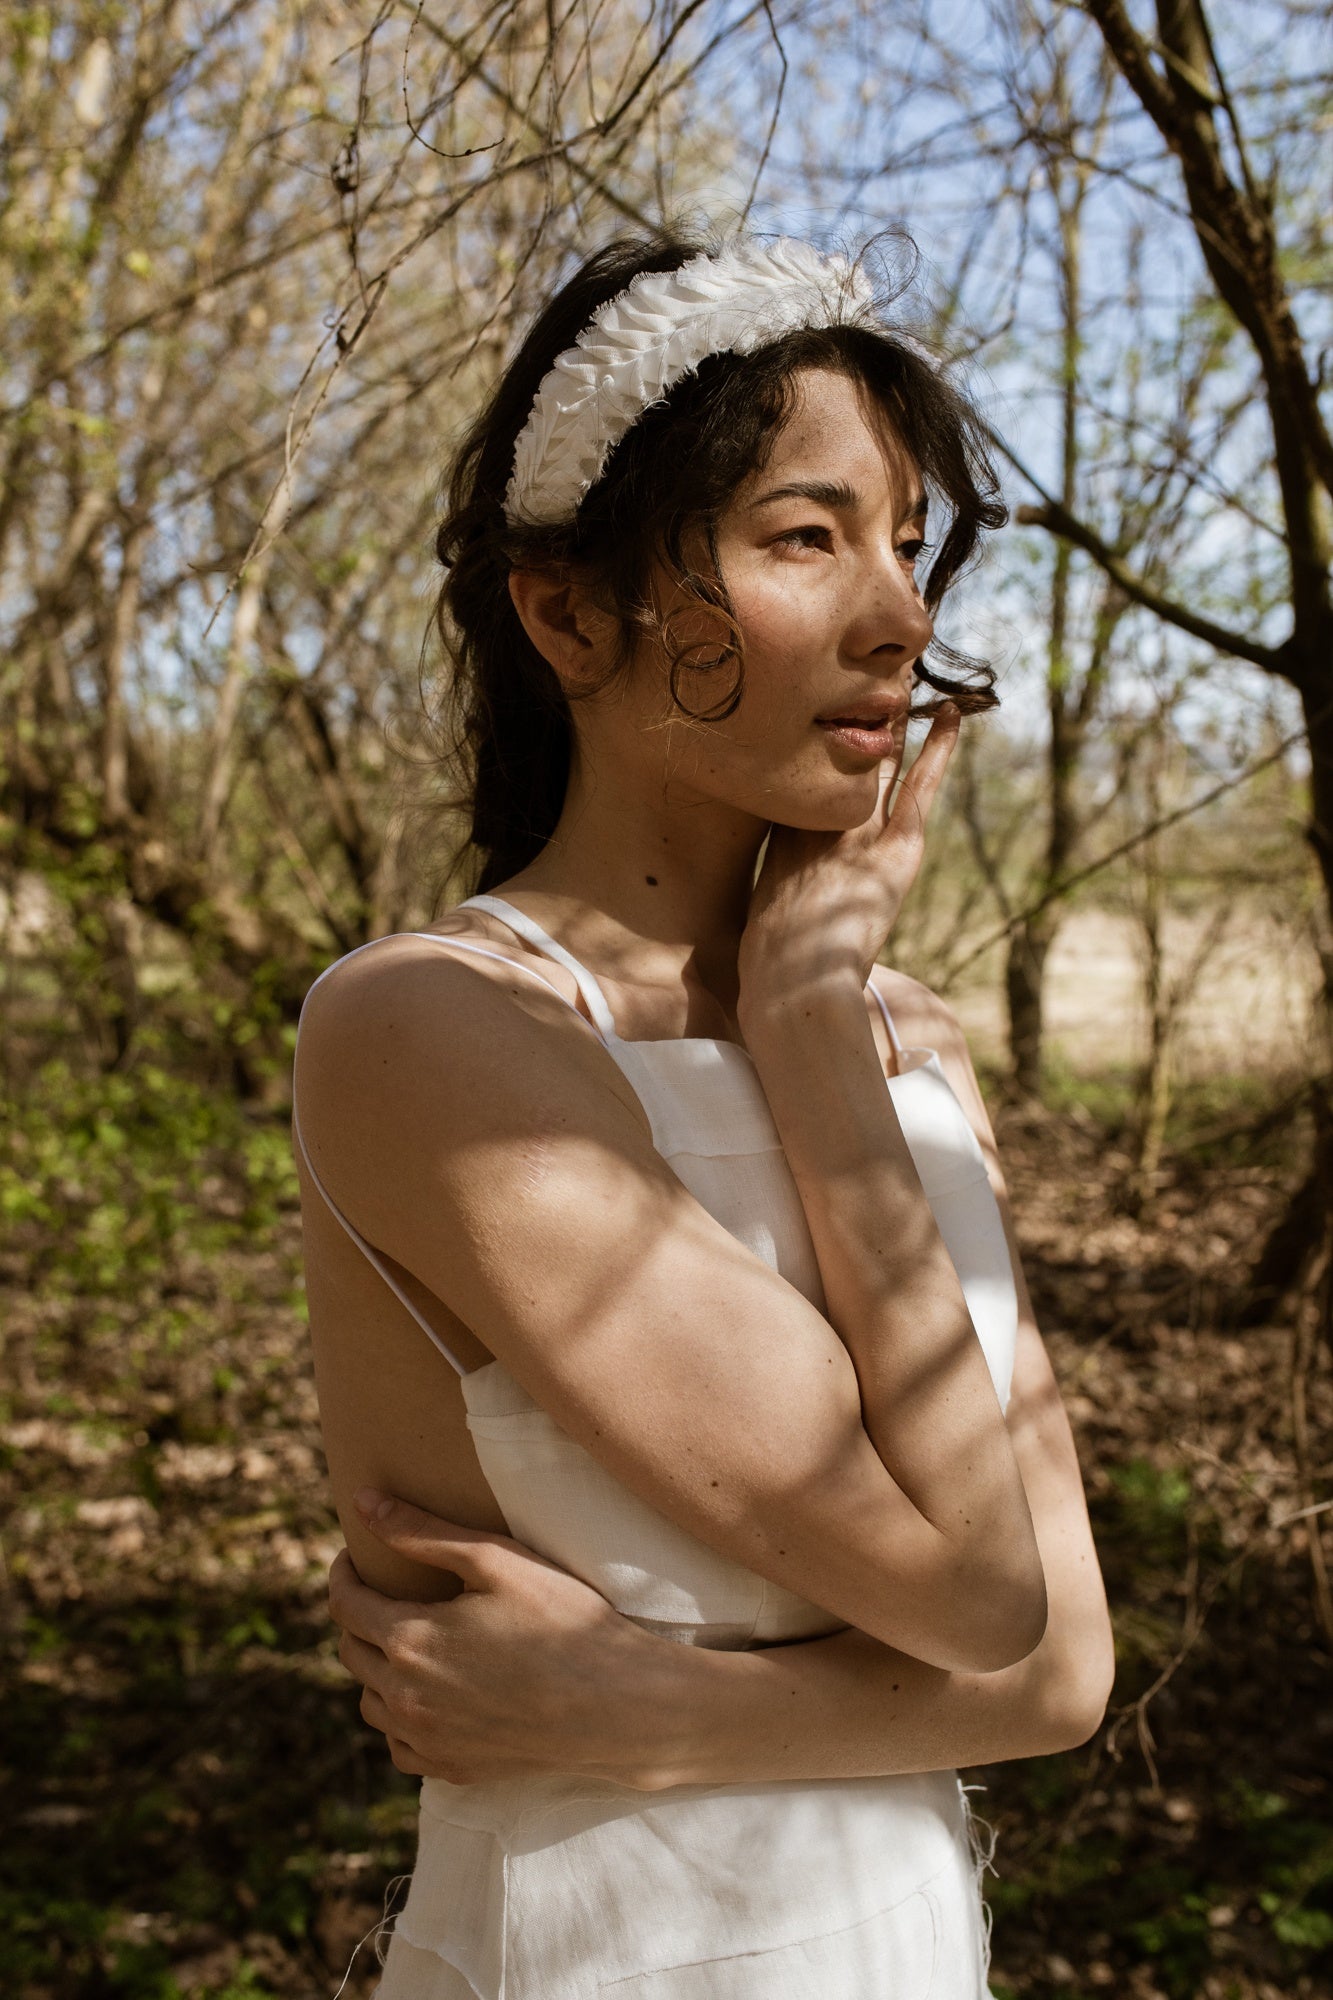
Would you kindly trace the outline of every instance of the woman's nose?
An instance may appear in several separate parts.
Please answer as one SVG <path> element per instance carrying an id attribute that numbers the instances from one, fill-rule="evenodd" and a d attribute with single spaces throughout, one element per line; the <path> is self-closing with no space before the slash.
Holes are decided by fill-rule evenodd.
<path id="1" fill-rule="evenodd" d="M 910 572 L 896 549 L 891 549 L 866 578 L 866 591 L 851 648 L 858 656 L 887 652 L 901 662 L 915 661 L 923 654 L 933 635 L 933 622 Z"/>

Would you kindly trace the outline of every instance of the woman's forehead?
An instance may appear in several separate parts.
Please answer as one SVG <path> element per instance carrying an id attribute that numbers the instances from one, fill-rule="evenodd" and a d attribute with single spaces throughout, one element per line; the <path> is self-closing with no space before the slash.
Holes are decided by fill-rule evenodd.
<path id="1" fill-rule="evenodd" d="M 870 498 L 887 490 L 898 500 L 909 487 L 914 496 L 922 486 L 920 469 L 896 431 L 887 413 L 858 378 L 828 369 L 803 369 L 793 379 L 790 412 L 775 433 L 763 467 L 748 484 L 815 483 L 852 485 Z"/>

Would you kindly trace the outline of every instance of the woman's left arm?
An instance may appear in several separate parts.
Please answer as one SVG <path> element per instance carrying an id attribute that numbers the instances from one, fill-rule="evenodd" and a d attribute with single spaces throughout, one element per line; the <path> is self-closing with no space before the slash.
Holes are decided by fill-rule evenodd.
<path id="1" fill-rule="evenodd" d="M 345 1555 L 334 1568 L 330 1603 L 344 1634 L 340 1657 L 363 1686 L 362 1713 L 387 1739 L 400 1770 L 462 1782 L 543 1770 L 583 1771 L 638 1788 L 888 1775 L 991 1763 L 1070 1749 L 1093 1735 L 1105 1713 L 1114 1667 L 1111 1627 L 1071 1431 L 1022 1272 L 994 1141 L 960 1029 L 942 1004 L 917 987 L 907 1008 L 897 1007 L 904 1030 L 934 1042 L 984 1148 L 1008 1238 L 1019 1301 L 1019 1339 L 1007 1418 L 1045 1572 L 1049 1611 L 1045 1637 L 1026 1659 L 994 1673 L 955 1673 L 925 1665 L 853 1630 L 810 1641 L 735 1654 L 678 1646 L 641 1631 L 582 1584 L 505 1538 L 458 1530 L 397 1501 L 367 1515 L 368 1526 L 401 1552 L 464 1575 L 464 1596 L 440 1605 L 399 1604 L 363 1587 Z"/>
<path id="2" fill-rule="evenodd" d="M 619 1616 L 597 1593 L 513 1542 L 453 1526 L 398 1501 L 367 1524 L 402 1555 L 461 1574 L 468 1588 L 451 1602 L 424 1605 L 391 1600 L 361 1584 L 345 1553 L 335 1565 L 329 1600 L 344 1635 L 339 1655 L 363 1687 L 362 1714 L 385 1735 L 400 1770 L 462 1783 L 554 1770 L 578 1771 L 637 1788 L 882 1775 L 984 1764 L 1071 1749 L 1095 1733 L 1106 1707 L 1113 1669 L 1110 1625 L 1068 1424 L 1040 1335 L 1027 1319 L 1020 1332 L 1010 1419 L 1045 1571 L 1050 1609 L 1046 1634 L 1024 1661 L 990 1674 L 950 1673 L 896 1652 L 856 1631 L 748 1652 L 714 1652 L 666 1642 Z"/>

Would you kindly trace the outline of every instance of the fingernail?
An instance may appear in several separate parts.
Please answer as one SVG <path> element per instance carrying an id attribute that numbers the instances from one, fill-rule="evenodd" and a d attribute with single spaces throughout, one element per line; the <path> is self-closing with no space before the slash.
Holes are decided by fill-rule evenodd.
<path id="1" fill-rule="evenodd" d="M 368 1487 L 358 1490 L 354 1497 L 355 1505 L 364 1515 L 382 1520 L 392 1511 L 393 1501 L 375 1489 Z"/>

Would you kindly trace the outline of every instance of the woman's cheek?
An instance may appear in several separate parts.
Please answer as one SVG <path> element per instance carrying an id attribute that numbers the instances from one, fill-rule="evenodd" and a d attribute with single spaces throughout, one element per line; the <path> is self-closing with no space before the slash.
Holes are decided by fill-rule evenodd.
<path id="1" fill-rule="evenodd" d="M 750 656 L 761 652 L 773 661 L 809 661 L 812 648 L 827 641 L 831 610 L 826 594 L 814 577 L 779 573 L 756 579 L 744 593 L 733 592 L 732 601 Z M 793 563 L 789 569 L 798 571 L 806 566 Z"/>

